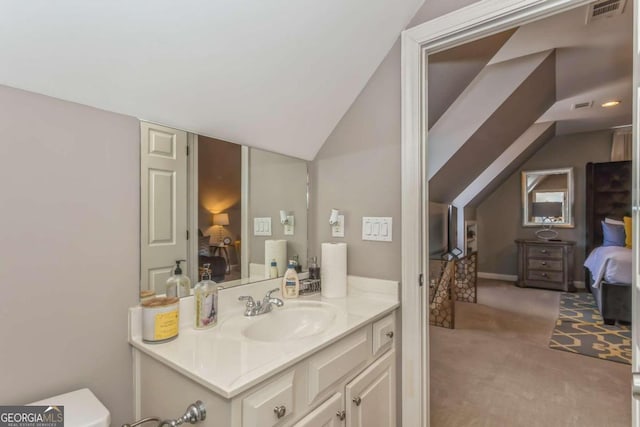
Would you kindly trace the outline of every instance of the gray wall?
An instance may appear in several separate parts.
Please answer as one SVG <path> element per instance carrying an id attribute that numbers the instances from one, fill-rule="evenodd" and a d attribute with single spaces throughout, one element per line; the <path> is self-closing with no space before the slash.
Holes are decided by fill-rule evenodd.
<path id="1" fill-rule="evenodd" d="M 2 197 L 2 226 L 0 230 L 0 278 L 3 292 L 0 307 L 0 341 L 3 345 L 0 367 L 0 403 L 19 404 L 88 386 L 111 411 L 113 426 L 132 420 L 132 365 L 127 336 L 128 307 L 137 304 L 139 283 L 139 123 L 136 119 L 6 87 L 0 85 L 0 193 Z"/>
<path id="2" fill-rule="evenodd" d="M 307 161 L 257 149 L 251 148 L 249 156 L 249 233 L 250 239 L 249 254 L 250 262 L 264 265 L 264 240 L 287 240 L 287 255 L 290 260 L 296 254 L 304 269 L 307 264 L 308 228 L 307 195 Z M 272 237 L 253 236 L 253 217 L 271 217 Z M 284 235 L 284 227 L 280 222 L 279 210 L 287 211 L 294 216 L 294 235 Z"/>
<path id="3" fill-rule="evenodd" d="M 310 204 L 311 222 L 309 255 L 320 255 L 321 242 L 342 241 L 348 243 L 348 274 L 395 280 L 401 280 L 400 225 L 401 206 L 400 123 L 401 118 L 400 105 L 401 96 L 400 77 L 400 44 L 398 40 L 363 90 L 331 134 L 310 166 L 312 195 Z M 389 216 L 393 218 L 393 242 L 366 242 L 361 240 L 362 216 Z M 474 2 L 470 0 L 443 1 L 439 0 L 427 0 L 411 21 L 409 28 Z M 345 238 L 332 238 L 328 221 L 331 208 L 339 209 L 345 216 Z"/>
<path id="4" fill-rule="evenodd" d="M 603 131 L 557 136 L 550 140 L 501 185 L 481 203 L 477 206 L 476 215 L 478 223 L 479 271 L 489 273 L 517 275 L 517 250 L 514 242 L 515 238 L 535 238 L 534 233 L 538 228 L 522 227 L 521 200 L 521 171 L 567 167 L 574 167 L 574 215 L 576 227 L 571 229 L 556 228 L 560 239 L 577 241 L 575 263 L 575 280 L 584 281 L 583 267 L 585 246 L 585 165 L 589 162 L 609 162 L 611 143 L 611 130 Z"/>

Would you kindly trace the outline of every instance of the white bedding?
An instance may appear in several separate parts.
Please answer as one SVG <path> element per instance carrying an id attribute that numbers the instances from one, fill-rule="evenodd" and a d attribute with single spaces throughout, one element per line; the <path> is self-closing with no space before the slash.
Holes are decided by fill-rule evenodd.
<path id="1" fill-rule="evenodd" d="M 602 281 L 613 283 L 623 283 L 628 284 L 632 283 L 632 250 L 628 248 L 613 246 L 607 246 L 605 247 L 597 247 L 591 252 L 585 261 L 584 266 L 590 270 L 594 282 L 592 286 L 597 288 Z"/>

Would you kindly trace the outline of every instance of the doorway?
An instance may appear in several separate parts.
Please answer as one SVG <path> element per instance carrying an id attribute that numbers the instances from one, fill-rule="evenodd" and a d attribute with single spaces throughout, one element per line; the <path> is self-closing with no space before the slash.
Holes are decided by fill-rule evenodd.
<path id="1" fill-rule="evenodd" d="M 429 409 L 425 403 L 429 401 L 429 366 L 428 327 L 428 312 L 424 309 L 427 299 L 425 282 L 423 274 L 428 271 L 424 254 L 428 253 L 428 239 L 429 221 L 422 206 L 429 198 L 429 191 L 426 185 L 430 160 L 427 153 L 428 141 L 428 131 L 424 118 L 427 105 L 426 65 L 427 55 L 459 44 L 503 31 L 513 27 L 554 15 L 590 3 L 586 1 L 484 1 L 403 32 L 402 60 L 403 72 L 403 112 L 402 160 L 403 214 L 402 222 L 403 232 L 402 246 L 403 258 L 403 329 L 405 336 L 421 337 L 415 340 L 403 340 L 403 421 L 405 425 L 429 425 Z M 633 132 L 634 148 L 638 143 L 636 119 L 634 114 Z M 634 168 L 634 207 L 637 200 L 637 173 Z M 637 58 L 634 56 L 634 88 L 637 87 Z M 634 242 L 638 242 L 638 232 L 634 229 Z M 634 421 L 637 413 L 637 403 L 634 401 Z M 634 306 L 638 297 L 634 291 Z M 632 216 L 638 217 L 635 208 Z M 634 27 L 634 38 L 638 33 Z M 638 275 L 634 269 L 634 279 Z M 639 342 L 635 338 L 634 347 Z M 637 255 L 634 248 L 634 260 Z"/>

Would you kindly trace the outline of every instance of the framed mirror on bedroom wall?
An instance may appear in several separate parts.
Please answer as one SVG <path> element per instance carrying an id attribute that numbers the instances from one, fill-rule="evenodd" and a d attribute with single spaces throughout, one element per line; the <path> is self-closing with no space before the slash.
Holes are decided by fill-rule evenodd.
<path id="1" fill-rule="evenodd" d="M 190 277 L 192 287 L 198 282 L 207 263 L 213 280 L 226 288 L 267 279 L 271 276 L 270 262 L 275 259 L 279 277 L 283 275 L 288 259 L 297 259 L 301 272 L 307 269 L 307 218 L 309 185 L 307 161 L 300 159 L 141 121 L 141 269 L 140 290 L 164 294 L 167 280 L 173 273 L 177 261 L 182 259 L 182 271 Z"/>
<path id="2" fill-rule="evenodd" d="M 522 189 L 522 199 L 523 227 L 540 227 L 546 225 L 564 228 L 573 228 L 575 223 L 573 214 L 574 190 L 573 168 L 564 168 L 529 171 L 523 171 L 521 175 Z"/>

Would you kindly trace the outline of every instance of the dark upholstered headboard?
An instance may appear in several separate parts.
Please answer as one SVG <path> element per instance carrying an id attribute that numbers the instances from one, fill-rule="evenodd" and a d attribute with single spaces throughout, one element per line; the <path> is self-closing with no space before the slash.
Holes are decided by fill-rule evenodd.
<path id="1" fill-rule="evenodd" d="M 596 247 L 601 245 L 603 239 L 601 222 L 606 217 L 622 220 L 623 216 L 630 216 L 632 199 L 632 161 L 618 161 L 617 162 L 589 163 L 586 166 L 586 257 Z"/>

